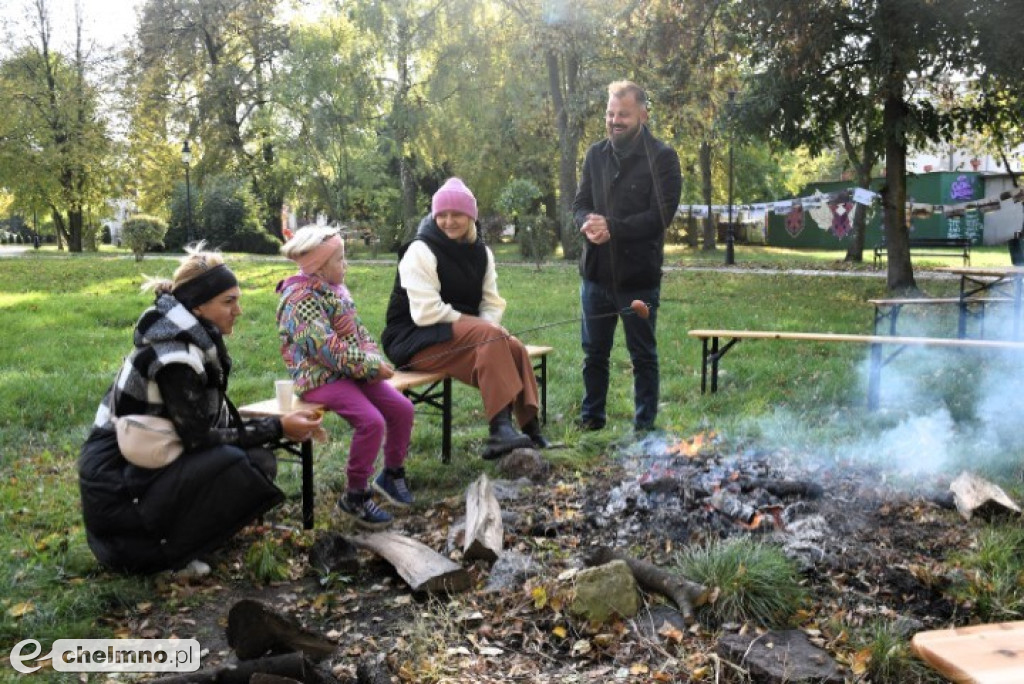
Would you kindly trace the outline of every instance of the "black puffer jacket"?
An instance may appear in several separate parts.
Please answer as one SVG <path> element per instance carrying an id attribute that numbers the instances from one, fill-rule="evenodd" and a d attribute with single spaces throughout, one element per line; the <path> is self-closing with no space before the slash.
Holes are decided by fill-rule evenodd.
<path id="1" fill-rule="evenodd" d="M 80 491 L 88 543 L 99 561 L 112 569 L 134 572 L 150 572 L 181 567 L 197 556 L 224 543 L 239 530 L 283 500 L 283 494 L 254 463 L 257 448 L 281 436 L 280 420 L 268 419 L 242 424 L 225 394 L 230 363 L 220 335 L 213 326 L 190 315 L 172 297 L 164 295 L 140 319 L 136 329 L 136 347 L 99 408 L 93 429 L 81 451 L 79 462 Z M 170 466 L 155 470 L 139 468 L 126 461 L 119 451 L 111 417 L 133 413 L 149 413 L 171 417 L 187 450 Z M 265 449 L 258 455 L 267 458 Z"/>

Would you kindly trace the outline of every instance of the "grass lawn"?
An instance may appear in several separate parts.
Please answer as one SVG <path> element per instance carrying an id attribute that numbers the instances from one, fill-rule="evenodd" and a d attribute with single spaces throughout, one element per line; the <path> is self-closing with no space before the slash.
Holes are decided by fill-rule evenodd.
<path id="1" fill-rule="evenodd" d="M 699 395 L 699 343 L 686 337 L 688 328 L 765 328 L 848 333 L 870 332 L 873 310 L 864 300 L 886 294 L 884 277 L 786 273 L 785 268 L 816 270 L 838 268 L 842 253 L 812 253 L 742 245 L 736 248 L 737 268 L 726 271 L 702 268 L 721 265 L 723 250 L 707 254 L 677 247 L 669 250 L 659 318 L 663 404 L 658 426 L 681 436 L 712 428 L 731 441 L 766 449 L 812 450 L 829 458 L 907 459 L 909 478 L 921 468 L 970 464 L 1020 491 L 1019 387 L 1015 399 L 992 402 L 1017 374 L 1017 364 L 955 352 L 922 359 L 908 354 L 886 368 L 881 410 L 870 415 L 865 408 L 864 347 L 810 343 L 744 342 L 726 357 L 719 394 Z M 152 298 L 138 290 L 145 275 L 170 276 L 177 261 L 153 255 L 138 263 L 122 255 L 64 255 L 45 248 L 21 257 L 0 259 L 0 474 L 0 645 L 36 637 L 46 650 L 52 639 L 113 637 L 109 616 L 150 600 L 155 578 L 122 577 L 102 571 L 85 544 L 77 492 L 76 459 L 100 399 L 129 348 L 133 323 Z M 577 322 L 569 322 L 522 335 L 525 342 L 556 347 L 549 361 L 549 437 L 568 446 L 548 453 L 555 466 L 570 474 L 611 453 L 616 443 L 631 436 L 631 367 L 620 336 L 613 357 L 608 430 L 581 435 L 571 424 L 579 409 L 581 355 Z M 238 405 L 272 396 L 273 381 L 283 375 L 274 326 L 275 283 L 293 270 L 284 260 L 235 256 L 229 261 L 241 280 L 243 317 L 228 344 L 235 362 L 230 393 Z M 409 468 L 421 501 L 457 493 L 491 465 L 477 457 L 487 433 L 478 394 L 468 387 L 455 387 L 453 460 L 449 467 L 439 464 L 440 429 L 435 417 L 418 416 Z M 504 324 L 513 333 L 579 316 L 578 277 L 573 264 L 551 261 L 538 270 L 533 264 L 499 265 L 499 287 L 510 304 Z M 351 263 L 348 280 L 364 323 L 379 336 L 394 274 L 394 255 L 382 255 L 378 261 Z M 317 450 L 317 526 L 328 527 L 336 493 L 343 489 L 348 430 L 339 418 L 327 418 L 332 440 Z M 270 522 L 299 526 L 299 469 L 282 468 L 282 485 L 291 496 Z M 1006 265 L 1010 261 L 1004 248 L 979 248 L 972 253 L 974 265 Z M 956 327 L 950 316 L 925 312 L 918 323 L 952 337 Z M 931 295 L 954 294 L 957 281 L 924 278 L 918 284 Z M 514 245 L 497 249 L 503 263 L 517 260 Z M 872 272 L 870 265 L 840 269 Z M 0 664 L 0 680 L 13 671 Z"/>

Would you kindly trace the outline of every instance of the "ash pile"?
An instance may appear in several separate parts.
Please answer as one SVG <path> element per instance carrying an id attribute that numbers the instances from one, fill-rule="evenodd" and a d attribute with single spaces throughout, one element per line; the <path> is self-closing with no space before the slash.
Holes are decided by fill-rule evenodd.
<path id="1" fill-rule="evenodd" d="M 740 535 L 758 535 L 779 543 L 792 558 L 805 568 L 842 555 L 841 538 L 857 520 L 849 511 L 837 513 L 836 501 L 889 496 L 870 490 L 872 482 L 881 482 L 872 474 L 808 464 L 792 456 L 749 449 L 741 451 L 725 450 L 714 433 L 700 433 L 686 440 L 661 433 L 653 433 L 620 449 L 619 459 L 625 478 L 610 490 L 605 500 L 588 502 L 587 521 L 607 534 L 613 534 L 617 546 L 627 547 L 646 537 L 660 539 L 660 546 L 681 546 Z"/>

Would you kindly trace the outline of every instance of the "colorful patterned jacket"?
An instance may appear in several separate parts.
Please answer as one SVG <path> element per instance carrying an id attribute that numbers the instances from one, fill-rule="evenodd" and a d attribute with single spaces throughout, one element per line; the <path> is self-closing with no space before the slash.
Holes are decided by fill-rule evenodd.
<path id="1" fill-rule="evenodd" d="M 348 290 L 344 285 L 332 286 L 317 275 L 308 276 L 299 274 L 282 281 L 276 286 L 280 299 L 277 311 L 277 318 L 282 357 L 300 395 L 341 378 L 371 380 L 377 377 L 381 364 L 386 362 L 375 340 L 360 320 Z"/>

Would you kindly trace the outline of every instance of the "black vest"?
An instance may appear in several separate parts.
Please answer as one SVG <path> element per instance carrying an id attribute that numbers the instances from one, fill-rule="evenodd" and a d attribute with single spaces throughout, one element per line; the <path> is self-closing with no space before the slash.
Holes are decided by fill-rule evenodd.
<path id="1" fill-rule="evenodd" d="M 437 272 L 441 287 L 440 298 L 462 314 L 478 316 L 483 294 L 483 286 L 488 260 L 486 248 L 479 238 L 473 243 L 462 243 L 451 240 L 438 227 L 430 216 L 421 223 L 414 241 L 419 240 L 425 243 L 437 259 Z M 396 367 L 404 366 L 422 349 L 452 339 L 451 323 L 439 323 L 428 326 L 417 326 L 412 320 L 408 295 L 400 282 L 400 276 L 396 274 L 386 316 L 386 326 L 381 336 L 381 341 L 384 351 Z M 399 252 L 399 262 L 403 258 L 412 241 L 403 246 Z"/>

